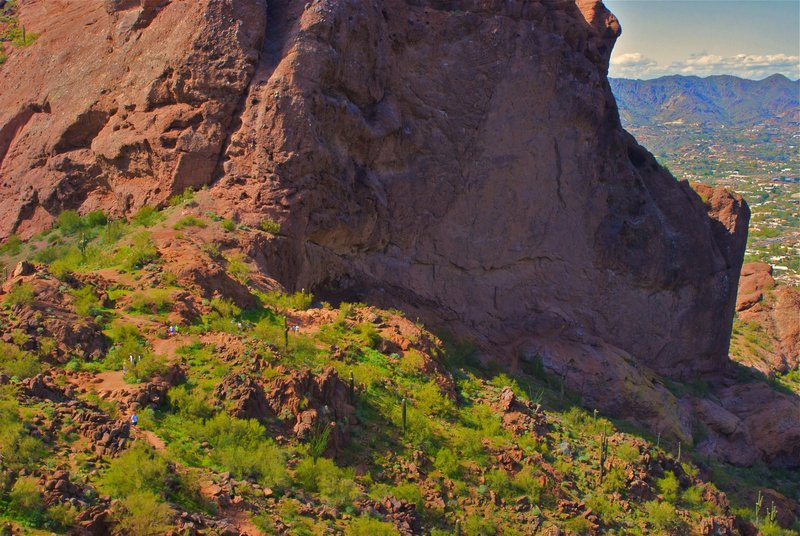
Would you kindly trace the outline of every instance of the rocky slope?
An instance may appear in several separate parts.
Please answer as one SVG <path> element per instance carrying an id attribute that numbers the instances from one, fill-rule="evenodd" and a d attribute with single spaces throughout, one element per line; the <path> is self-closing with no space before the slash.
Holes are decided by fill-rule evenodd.
<path id="1" fill-rule="evenodd" d="M 24 257 L 0 290 L 0 525 L 9 534 L 221 534 L 236 535 L 328 533 L 350 535 L 541 534 L 578 536 L 604 534 L 790 535 L 796 533 L 800 479 L 792 467 L 732 467 L 753 460 L 753 440 L 745 435 L 758 425 L 757 446 L 774 459 L 784 455 L 782 406 L 761 404 L 772 396 L 772 387 L 752 377 L 702 392 L 702 386 L 672 383 L 664 396 L 694 410 L 715 427 L 695 423 L 694 444 L 602 417 L 587 397 L 564 386 L 564 378 L 539 366 L 510 373 L 480 364 L 476 346 L 441 339 L 397 311 L 343 302 L 336 308 L 303 292 L 291 295 L 276 291 L 244 253 L 264 233 L 219 217 L 210 191 L 180 196 L 160 213 L 146 208 L 126 222 L 64 212 L 55 228 L 28 242 L 0 249 L 0 263 Z M 714 441 L 724 455 L 711 456 Z"/>
<path id="2" fill-rule="evenodd" d="M 116 216 L 130 215 L 146 204 L 163 205 L 172 194 L 208 184 L 213 210 L 247 226 L 276 230 L 242 238 L 247 256 L 276 283 L 291 291 L 306 288 L 346 293 L 372 302 L 393 304 L 479 341 L 487 354 L 520 369 L 537 362 L 586 395 L 586 403 L 690 442 L 695 415 L 712 415 L 680 401 L 659 382 L 661 374 L 681 381 L 724 372 L 749 212 L 739 195 L 707 189 L 700 197 L 684 182 L 677 182 L 622 129 L 606 75 L 610 53 L 620 29 L 617 20 L 596 0 L 406 2 L 399 0 L 360 2 L 264 0 L 92 0 L 85 2 L 30 0 L 20 3 L 19 20 L 42 35 L 35 44 L 14 53 L 0 71 L 0 196 L 0 234 L 29 237 L 50 225 L 61 210 L 102 208 Z M 792 463 L 797 426 L 775 430 L 769 452 L 755 445 L 749 423 L 732 427 L 748 455 L 733 457 L 742 464 L 761 458 Z M 222 271 L 208 278 L 199 256 L 176 254 L 177 242 L 162 255 L 191 262 L 175 271 L 200 286 L 217 285 L 207 295 L 237 287 Z M 790 422 L 793 399 L 780 400 Z M 724 442 L 714 442 L 708 449 L 724 454 Z"/>

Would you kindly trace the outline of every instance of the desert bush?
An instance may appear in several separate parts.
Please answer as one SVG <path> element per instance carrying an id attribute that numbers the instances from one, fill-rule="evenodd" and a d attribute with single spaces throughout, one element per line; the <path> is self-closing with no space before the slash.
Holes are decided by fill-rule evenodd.
<path id="1" fill-rule="evenodd" d="M 53 504 L 48 507 L 46 513 L 46 520 L 44 523 L 44 528 L 61 532 L 65 532 L 73 527 L 79 512 L 75 507 L 67 503 L 62 504 Z"/>
<path id="2" fill-rule="evenodd" d="M 170 206 L 175 206 L 180 205 L 193 200 L 194 196 L 194 192 L 191 187 L 186 187 L 182 193 L 171 196 L 168 201 Z"/>
<path id="3" fill-rule="evenodd" d="M 276 234 L 280 233 L 281 229 L 281 224 L 270 218 L 267 218 L 259 224 L 259 228 L 264 231 L 272 234 Z"/>
<path id="4" fill-rule="evenodd" d="M 429 381 L 424 383 L 416 388 L 413 395 L 419 409 L 426 415 L 447 418 L 451 417 L 454 411 L 455 407 L 452 401 L 441 393 L 439 386 L 434 381 Z"/>
<path id="5" fill-rule="evenodd" d="M 194 424 L 193 433 L 201 441 L 206 441 L 212 446 L 211 459 L 218 465 L 241 479 L 253 479 L 264 485 L 278 490 L 286 487 L 289 482 L 285 467 L 285 456 L 278 446 L 267 437 L 264 427 L 254 419 L 245 420 L 233 418 L 224 413 L 219 413 L 205 422 Z"/>
<path id="6" fill-rule="evenodd" d="M 129 307 L 131 311 L 147 314 L 154 314 L 167 312 L 171 309 L 172 294 L 169 290 L 157 288 L 151 288 L 134 293 L 131 297 L 131 301 Z"/>
<path id="7" fill-rule="evenodd" d="M 6 295 L 4 299 L 4 303 L 9 306 L 12 307 L 31 304 L 34 300 L 35 295 L 33 287 L 31 284 L 26 282 L 27 283 L 19 283 L 13 286 Z"/>
<path id="8" fill-rule="evenodd" d="M 371 517 L 360 517 L 353 520 L 349 526 L 345 531 L 345 536 L 399 536 L 400 532 L 390 523 Z"/>
<path id="9" fill-rule="evenodd" d="M 60 213 L 56 221 L 56 227 L 65 235 L 73 234 L 83 228 L 83 221 L 77 211 L 73 210 L 66 210 Z"/>
<path id="10" fill-rule="evenodd" d="M 225 232 L 232 232 L 236 230 L 237 226 L 231 219 L 223 219 L 221 225 L 222 227 Z"/>
<path id="11" fill-rule="evenodd" d="M 680 486 L 678 479 L 672 471 L 666 471 L 664 478 L 657 480 L 657 487 L 660 493 L 665 499 L 667 501 L 673 504 L 677 502 Z"/>
<path id="12" fill-rule="evenodd" d="M 680 524 L 680 518 L 674 506 L 670 504 L 657 501 L 650 501 L 645 503 L 643 508 L 648 522 L 661 531 L 671 531 L 676 529 Z"/>
<path id="13" fill-rule="evenodd" d="M 398 366 L 402 372 L 411 375 L 419 374 L 421 371 L 425 363 L 423 355 L 413 348 L 403 352 Z"/>
<path id="14" fill-rule="evenodd" d="M 527 465 L 512 478 L 512 484 L 518 495 L 524 495 L 528 497 L 533 504 L 538 504 L 542 502 L 543 496 L 547 490 L 541 479 L 535 474 L 535 468 Z"/>
<path id="15" fill-rule="evenodd" d="M 155 494 L 150 492 L 136 492 L 123 498 L 114 512 L 114 517 L 123 533 L 135 536 L 157 536 L 169 532 L 172 514 L 171 508 Z"/>
<path id="16" fill-rule="evenodd" d="M 24 351 L 13 345 L 8 343 L 0 342 L 0 372 L 12 377 L 27 378 L 34 376 L 41 371 L 41 365 L 36 357 L 31 353 Z"/>
<path id="17" fill-rule="evenodd" d="M 511 480 L 508 472 L 501 468 L 496 468 L 486 473 L 485 478 L 486 485 L 500 496 L 504 498 L 511 498 L 514 494 L 514 488 L 511 484 Z"/>
<path id="18" fill-rule="evenodd" d="M 147 352 L 138 360 L 138 353 L 135 358 L 133 365 L 128 367 L 124 379 L 132 383 L 139 383 L 148 380 L 157 375 L 165 372 L 168 368 L 167 360 L 161 356 Z"/>
<path id="19" fill-rule="evenodd" d="M 101 306 L 99 298 L 96 295 L 93 288 L 89 285 L 85 285 L 84 287 L 71 291 L 71 293 L 75 298 L 75 309 L 77 314 L 87 317 L 94 317 L 101 313 Z"/>
<path id="20" fill-rule="evenodd" d="M 17 479 L 9 492 L 7 511 L 15 517 L 26 521 L 35 526 L 40 525 L 44 520 L 45 506 L 41 491 L 38 486 L 37 479 L 32 476 L 24 476 Z"/>
<path id="21" fill-rule="evenodd" d="M 112 461 L 100 481 L 101 488 L 111 496 L 121 498 L 143 492 L 155 494 L 160 494 L 165 491 L 168 472 L 167 462 L 152 448 L 139 442 L 134 442 L 133 446 Z"/>
<path id="22" fill-rule="evenodd" d="M 205 221 L 194 216 L 190 215 L 182 218 L 176 222 L 173 226 L 173 230 L 180 230 L 189 227 L 205 228 L 207 225 Z"/>
<path id="23" fill-rule="evenodd" d="M 361 494 L 354 480 L 355 474 L 353 469 L 337 467 L 332 460 L 325 458 L 314 459 L 309 457 L 302 460 L 295 468 L 294 480 L 297 485 L 309 492 L 319 493 L 321 498 L 326 502 L 338 507 L 350 505 Z"/>
<path id="24" fill-rule="evenodd" d="M 123 246 L 119 251 L 118 260 L 126 270 L 134 270 L 139 269 L 158 258 L 158 252 L 154 242 L 152 236 L 149 232 L 139 232 L 131 237 L 130 244 Z"/>
<path id="25" fill-rule="evenodd" d="M 441 448 L 437 453 L 434 462 L 434 467 L 450 478 L 453 479 L 459 478 L 461 474 L 461 467 L 457 456 L 449 448 Z"/>
<path id="26" fill-rule="evenodd" d="M 19 236 L 14 233 L 7 238 L 5 242 L 0 248 L 0 254 L 7 254 L 13 256 L 17 255 L 20 253 L 23 243 Z"/>
<path id="27" fill-rule="evenodd" d="M 494 520 L 490 517 L 476 513 L 469 516 L 464 523 L 464 531 L 467 536 L 494 536 L 499 533 L 498 528 Z"/>
<path id="28" fill-rule="evenodd" d="M 226 257 L 228 272 L 238 281 L 243 284 L 247 284 L 249 281 L 250 273 L 250 269 L 246 262 L 244 257 L 241 253 L 237 252 Z"/>
<path id="29" fill-rule="evenodd" d="M 146 205 L 137 211 L 131 220 L 136 225 L 146 227 L 150 227 L 155 224 L 163 218 L 163 214 L 153 207 Z"/>
<path id="30" fill-rule="evenodd" d="M 305 310 L 310 308 L 313 302 L 313 295 L 304 291 L 300 291 L 292 294 L 287 294 L 277 291 L 274 291 L 266 293 L 260 294 L 261 301 L 265 306 L 272 307 L 279 309 L 286 309 Z"/>
<path id="31" fill-rule="evenodd" d="M 180 385 L 170 389 L 167 394 L 168 401 L 173 410 L 183 416 L 193 419 L 207 419 L 213 416 L 213 409 L 206 399 L 201 390 L 197 389 L 189 390 L 186 385 Z"/>

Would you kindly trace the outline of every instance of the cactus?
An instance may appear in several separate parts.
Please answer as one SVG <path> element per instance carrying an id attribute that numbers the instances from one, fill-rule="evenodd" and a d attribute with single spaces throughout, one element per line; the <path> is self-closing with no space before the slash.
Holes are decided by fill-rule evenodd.
<path id="1" fill-rule="evenodd" d="M 758 491 L 757 499 L 755 507 L 755 524 L 758 525 L 759 523 L 759 518 L 762 505 L 763 501 L 763 496 L 761 492 L 762 491 Z"/>
<path id="2" fill-rule="evenodd" d="M 600 456 L 600 485 L 602 485 L 605 474 L 605 466 L 608 456 L 608 439 L 606 431 L 604 429 L 601 441 Z"/>
<path id="3" fill-rule="evenodd" d="M 403 435 L 407 434 L 406 433 L 407 423 L 407 401 L 404 397 L 402 400 L 402 427 Z"/>
<path id="4" fill-rule="evenodd" d="M 355 392 L 354 375 L 352 371 L 350 371 L 349 376 L 349 395 L 351 404 L 353 404 L 355 400 Z"/>

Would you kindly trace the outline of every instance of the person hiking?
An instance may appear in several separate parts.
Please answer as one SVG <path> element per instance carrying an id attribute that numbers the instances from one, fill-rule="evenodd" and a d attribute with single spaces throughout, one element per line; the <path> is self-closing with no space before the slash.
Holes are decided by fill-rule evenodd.
<path id="1" fill-rule="evenodd" d="M 135 414 L 134 413 L 131 417 L 131 423 L 133 427 L 136 427 L 138 423 L 138 416 Z"/>

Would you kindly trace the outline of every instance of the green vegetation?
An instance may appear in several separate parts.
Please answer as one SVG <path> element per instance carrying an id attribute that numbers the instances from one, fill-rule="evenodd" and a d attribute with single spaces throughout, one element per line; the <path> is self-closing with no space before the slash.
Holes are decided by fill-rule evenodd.
<path id="1" fill-rule="evenodd" d="M 173 229 L 178 230 L 190 227 L 204 228 L 208 225 L 204 221 L 196 217 L 192 216 L 187 216 L 180 219 L 173 225 Z"/>
<path id="2" fill-rule="evenodd" d="M 262 230 L 271 234 L 279 234 L 281 230 L 281 224 L 275 221 L 270 218 L 266 218 L 260 223 L 259 228 Z"/>
<path id="3" fill-rule="evenodd" d="M 173 529 L 175 512 L 186 510 L 221 519 L 231 510 L 216 504 L 209 489 L 238 498 L 237 511 L 266 533 L 398 534 L 396 527 L 365 504 L 393 499 L 415 505 L 414 516 L 424 534 L 467 534 L 522 534 L 534 522 L 572 534 L 599 532 L 634 535 L 697 532 L 702 518 L 726 514 L 724 501 L 713 499 L 722 489 L 738 515 L 755 522 L 766 535 L 787 533 L 769 515 L 770 505 L 753 508 L 754 491 L 769 486 L 791 497 L 800 491 L 794 479 L 760 464 L 750 469 L 734 468 L 699 455 L 684 441 L 679 464 L 675 438 L 655 438 L 629 424 L 613 422 L 592 411 L 538 360 L 526 361 L 514 374 L 481 360 L 475 344 L 437 337 L 393 311 L 382 311 L 362 304 L 316 305 L 313 294 L 257 291 L 242 244 L 224 225 L 209 224 L 206 233 L 218 240 L 214 260 L 259 300 L 250 310 L 220 293 L 204 294 L 176 276 L 182 268 L 155 246 L 169 239 L 178 209 L 143 209 L 128 221 L 66 213 L 50 232 L 2 250 L 2 261 L 31 257 L 49 268 L 4 297 L 0 371 L 12 379 L 0 388 L 0 515 L 16 525 L 51 531 L 68 531 L 79 510 L 62 504 L 47 507 L 38 475 L 67 465 L 87 505 L 108 507 L 101 497 L 115 498 L 111 511 L 120 530 L 135 534 L 162 534 Z M 105 415 L 111 423 L 129 418 L 129 401 L 153 378 L 175 372 L 178 364 L 182 374 L 137 412 L 140 427 L 114 456 L 91 448 L 104 435 L 80 429 L 88 415 Z M 45 302 L 51 294 L 63 296 L 67 305 L 102 332 L 102 351 L 90 355 L 67 349 L 44 322 L 59 315 L 59 305 Z M 84 383 L 74 392 L 81 408 L 65 413 L 65 402 L 30 396 L 19 381 L 43 371 L 65 390 L 77 378 Z M 500 416 L 499 401 L 505 387 L 512 391 L 538 425 L 520 419 L 518 431 Z M 712 388 L 704 381 L 665 383 L 675 395 L 707 396 Z M 758 329 L 738 324 L 738 335 L 762 343 Z M 194 244 L 199 257 L 214 248 L 193 236 L 180 244 Z M 800 382 L 800 370 L 773 380 L 782 386 Z M 629 474 L 641 480 L 648 493 L 633 493 Z M 323 389 L 310 385 L 324 373 L 332 375 Z M 20 310 L 38 320 L 30 325 L 19 321 Z M 565 503 L 587 505 L 582 511 L 563 511 Z M 297 423 L 309 424 L 301 438 L 294 434 Z M 167 335 L 167 325 L 180 325 L 178 335 Z M 597 518 L 596 526 L 584 513 L 588 507 Z M 33 289 L 49 289 L 34 300 Z"/>

